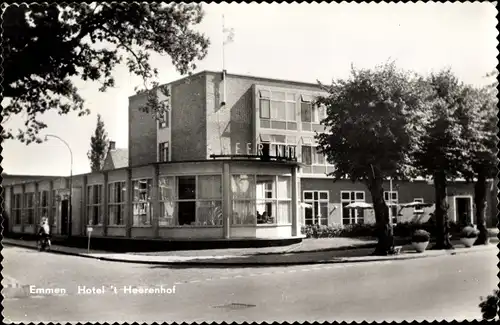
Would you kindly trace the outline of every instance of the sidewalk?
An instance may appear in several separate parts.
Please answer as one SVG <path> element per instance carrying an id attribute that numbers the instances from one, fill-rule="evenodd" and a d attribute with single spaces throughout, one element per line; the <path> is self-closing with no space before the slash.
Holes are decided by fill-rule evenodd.
<path id="1" fill-rule="evenodd" d="M 232 249 L 193 251 L 178 251 L 147 253 L 113 253 L 83 249 L 58 245 L 52 245 L 52 253 L 71 255 L 108 261 L 158 265 L 211 267 L 250 266 L 267 266 L 336 263 L 347 263 L 413 259 L 417 258 L 441 256 L 497 249 L 498 240 L 491 237 L 489 245 L 466 248 L 458 241 L 454 241 L 455 249 L 451 250 L 429 250 L 422 253 L 416 253 L 411 244 L 402 246 L 400 255 L 387 256 L 370 256 L 377 241 L 347 238 L 332 238 L 330 239 L 308 239 L 299 244 L 286 247 L 271 247 L 263 249 Z M 2 244 L 7 245 L 36 249 L 36 242 L 13 239 L 4 239 Z"/>

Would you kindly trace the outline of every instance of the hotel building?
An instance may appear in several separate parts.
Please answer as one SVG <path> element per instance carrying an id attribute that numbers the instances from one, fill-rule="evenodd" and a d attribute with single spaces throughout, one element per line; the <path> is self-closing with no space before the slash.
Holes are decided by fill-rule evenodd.
<path id="1" fill-rule="evenodd" d="M 375 220 L 372 210 L 352 210 L 345 207 L 352 202 L 372 202 L 366 185 L 345 180 L 334 181 L 326 175 L 334 169 L 321 154 L 316 153 L 315 131 L 322 132 L 321 120 L 326 114 L 325 109 L 312 104 L 315 97 L 324 94 L 317 84 L 305 83 L 204 71 L 168 84 L 170 110 L 161 121 L 139 109 L 146 101 L 145 94 L 129 97 L 129 137 L 128 150 L 118 149 L 112 144 L 102 172 L 63 178 L 15 179 L 5 186 L 4 199 L 11 232 L 30 233 L 41 216 L 48 216 L 57 234 L 86 235 L 86 226 L 90 224 L 94 227 L 93 236 L 145 238 L 283 238 L 300 236 L 300 226 L 310 224 L 338 224 L 371 223 Z M 391 203 L 434 202 L 434 187 L 425 181 L 402 182 L 394 181 L 392 185 L 387 181 L 384 185 L 384 198 Z M 452 220 L 463 223 L 475 223 L 473 195 L 473 184 L 457 181 L 450 183 L 448 189 L 449 214 Z M 394 222 L 426 222 L 434 207 L 400 209 L 395 206 L 390 209 Z M 493 227 L 497 212 L 496 183 L 490 182 L 487 200 L 487 224 Z M 70 183 L 72 208 L 69 213 Z"/>

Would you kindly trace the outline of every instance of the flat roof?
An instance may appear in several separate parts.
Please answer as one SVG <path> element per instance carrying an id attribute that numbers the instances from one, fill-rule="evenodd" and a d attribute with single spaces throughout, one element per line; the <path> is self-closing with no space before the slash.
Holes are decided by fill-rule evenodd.
<path id="1" fill-rule="evenodd" d="M 305 82 L 274 78 L 254 76 L 250 75 L 228 73 L 226 70 L 226 75 L 232 77 L 243 78 L 248 79 L 252 79 L 256 81 L 260 81 L 275 82 L 284 83 L 292 85 L 297 85 L 313 87 L 321 91 L 321 89 L 318 83 Z M 161 85 L 172 85 L 181 83 L 191 78 L 196 78 L 202 75 L 210 74 L 215 75 L 224 73 L 222 71 L 204 70 L 181 78 Z M 128 97 L 132 98 L 140 95 L 135 94 Z"/>

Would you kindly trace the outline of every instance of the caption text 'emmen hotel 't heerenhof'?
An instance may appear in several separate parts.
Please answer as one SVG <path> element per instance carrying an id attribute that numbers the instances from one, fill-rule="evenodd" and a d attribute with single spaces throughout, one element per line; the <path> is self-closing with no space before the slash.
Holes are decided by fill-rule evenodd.
<path id="1" fill-rule="evenodd" d="M 325 109 L 311 105 L 315 96 L 322 94 L 319 85 L 205 71 L 169 84 L 170 110 L 167 117 L 160 122 L 137 108 L 145 102 L 145 96 L 131 96 L 129 103 L 129 150 L 117 149 L 112 143 L 102 172 L 73 176 L 72 180 L 66 177 L 18 177 L 6 175 L 4 179 L 4 198 L 9 230 L 15 233 L 33 233 L 41 216 L 49 217 L 55 234 L 85 236 L 89 224 L 93 225 L 93 236 L 182 239 L 187 238 L 213 239 L 222 238 L 288 238 L 300 235 L 300 227 L 305 224 L 347 224 L 375 222 L 372 210 L 352 210 L 344 207 L 353 202 L 371 202 L 370 196 L 363 184 L 342 180 L 335 182 L 325 174 L 334 169 L 315 149 L 315 131 L 324 131 L 319 122 L 325 114 Z M 426 181 L 403 182 L 394 181 L 391 188 L 389 181 L 385 185 L 384 198 L 391 203 L 434 202 L 434 187 Z M 473 184 L 456 181 L 450 183 L 448 190 L 449 211 L 452 221 L 475 224 L 473 192 Z M 393 222 L 427 221 L 434 207 L 400 209 L 393 207 Z M 488 224 L 493 227 L 496 214 L 496 184 L 490 183 L 487 201 Z M 254 156 L 279 156 L 285 159 L 259 159 Z M 228 155 L 216 159 L 212 155 Z M 72 189 L 70 213 L 70 182 Z"/>

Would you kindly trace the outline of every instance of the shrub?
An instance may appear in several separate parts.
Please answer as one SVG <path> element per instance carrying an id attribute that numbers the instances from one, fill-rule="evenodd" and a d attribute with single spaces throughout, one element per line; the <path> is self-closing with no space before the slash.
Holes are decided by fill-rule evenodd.
<path id="1" fill-rule="evenodd" d="M 349 225 L 345 225 L 342 230 L 341 236 L 344 237 L 370 237 L 375 236 L 376 226 L 377 225 L 371 224 L 353 224 Z"/>
<path id="2" fill-rule="evenodd" d="M 460 233 L 460 237 L 463 238 L 474 238 L 478 237 L 479 233 L 479 231 L 473 227 L 469 226 L 465 226 Z"/>
<path id="3" fill-rule="evenodd" d="M 412 236 L 412 242 L 428 242 L 430 239 L 430 235 L 428 231 L 421 229 L 419 229 L 415 231 Z"/>
<path id="4" fill-rule="evenodd" d="M 334 224 L 329 226 L 314 224 L 316 225 L 312 225 L 302 226 L 301 231 L 307 238 L 324 238 L 347 237 L 363 237 L 372 236 L 374 233 L 375 226 L 367 224 L 368 225 L 359 224 L 349 225 L 343 226 L 338 224 Z"/>
<path id="5" fill-rule="evenodd" d="M 429 221 L 424 223 L 410 222 L 399 223 L 394 226 L 394 236 L 401 237 L 411 237 L 413 233 L 417 230 L 422 229 L 428 232 L 432 236 L 434 236 L 436 231 L 436 225 L 431 221 Z M 454 222 L 449 222 L 449 233 L 452 235 L 456 235 L 460 233 L 459 226 Z"/>
<path id="6" fill-rule="evenodd" d="M 306 235 L 306 238 L 332 238 L 337 237 L 341 234 L 342 228 L 341 226 L 334 226 L 336 225 L 330 226 L 320 225 L 314 224 L 316 225 L 310 225 L 304 226 L 303 225 L 301 230 L 302 234 Z"/>
<path id="7" fill-rule="evenodd" d="M 481 297 L 482 300 L 479 306 L 481 309 L 481 311 L 483 319 L 487 320 L 491 320 L 498 316 L 498 312 L 499 306 L 498 308 L 500 297 L 500 291 L 497 289 L 496 291 L 495 289 L 493 294 L 488 296 L 485 298 Z"/>

